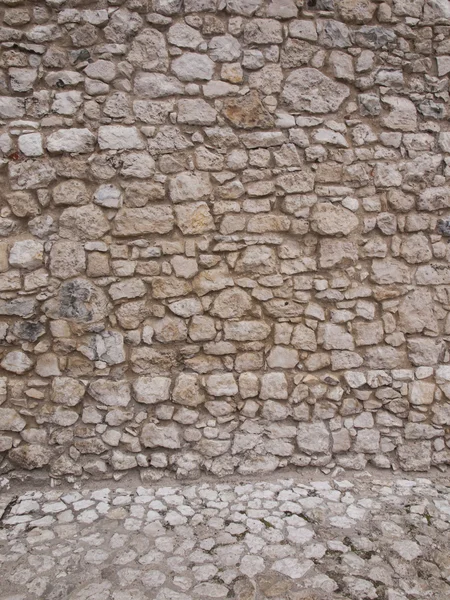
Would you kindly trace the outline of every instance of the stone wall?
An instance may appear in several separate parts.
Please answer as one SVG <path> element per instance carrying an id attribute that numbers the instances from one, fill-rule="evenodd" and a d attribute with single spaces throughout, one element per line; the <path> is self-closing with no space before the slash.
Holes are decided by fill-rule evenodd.
<path id="1" fill-rule="evenodd" d="M 421 470 L 450 463 L 450 247 L 450 141 L 448 75 L 450 71 L 450 4 L 445 0 L 186 0 L 44 1 L 0 0 L 1 235 L 0 248 L 0 473 L 45 468 L 53 477 L 108 477 L 137 467 L 147 482 L 170 472 L 182 477 L 270 472 L 281 466 L 362 467 L 369 463 L 379 467 Z"/>

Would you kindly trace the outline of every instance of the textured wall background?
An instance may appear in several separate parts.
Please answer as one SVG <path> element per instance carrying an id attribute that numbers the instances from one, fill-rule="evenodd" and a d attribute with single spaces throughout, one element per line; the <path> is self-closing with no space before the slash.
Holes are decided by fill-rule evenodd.
<path id="1" fill-rule="evenodd" d="M 367 464 L 418 470 L 450 463 L 450 358 L 447 346 L 450 333 L 450 128 L 448 118 L 450 55 L 450 4 L 445 0 L 307 0 L 119 0 L 93 2 L 0 0 L 0 115 L 1 121 L 0 322 L 0 472 L 46 467 L 54 476 L 105 475 L 138 467 L 147 481 L 169 472 L 193 478 L 205 470 L 217 474 L 269 472 L 285 465 L 362 468 Z"/>

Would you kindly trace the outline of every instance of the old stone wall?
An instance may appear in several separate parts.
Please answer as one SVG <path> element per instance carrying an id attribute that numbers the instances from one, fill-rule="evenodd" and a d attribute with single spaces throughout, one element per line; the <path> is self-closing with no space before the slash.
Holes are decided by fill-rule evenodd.
<path id="1" fill-rule="evenodd" d="M 450 247 L 450 140 L 448 75 L 450 71 L 450 3 L 445 0 L 119 0 L 86 1 L 70 0 L 0 0 L 0 150 L 1 204 L 0 227 L 0 473 L 44 468 L 55 477 L 106 477 L 138 467 L 147 482 L 172 472 L 178 476 L 268 472 L 284 465 L 363 468 L 368 462 L 379 467 L 421 470 L 450 463 Z"/>

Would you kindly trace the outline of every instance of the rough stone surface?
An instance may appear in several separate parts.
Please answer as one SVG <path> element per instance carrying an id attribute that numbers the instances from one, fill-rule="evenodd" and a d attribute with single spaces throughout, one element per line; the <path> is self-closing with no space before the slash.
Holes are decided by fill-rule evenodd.
<path id="1" fill-rule="evenodd" d="M 0 210 L 0 474 L 37 470 L 43 479 L 113 478 L 138 469 L 144 478 L 248 475 L 289 467 L 337 468 L 446 469 L 450 463 L 450 352 L 450 232 L 449 9 L 446 0 L 106 0 L 94 3 L 65 0 L 2 0 L 0 14 L 0 178 L 3 192 Z M 158 600 L 216 597 L 260 598 L 261 554 L 244 550 L 241 585 L 226 595 L 215 575 L 196 574 L 193 586 L 162 591 Z M 353 569 L 337 577 L 343 597 L 399 600 L 373 578 L 364 582 L 353 551 L 344 555 Z M 278 577 L 310 577 L 314 556 L 295 557 L 278 550 L 272 555 Z M 267 584 L 267 597 L 305 600 L 296 593 Z M 326 579 L 316 581 L 317 595 L 331 596 Z M 23 578 L 29 594 L 39 597 L 33 578 Z M 421 589 L 401 589 L 405 597 L 427 596 Z M 40 593 L 51 598 L 71 596 L 72 590 Z M 290 531 L 289 540 L 308 544 L 300 531 Z M 122 600 L 120 587 L 110 593 Z"/>
<path id="2" fill-rule="evenodd" d="M 167 450 L 152 451 L 146 479 L 142 484 L 130 477 L 121 482 L 102 482 L 101 486 L 21 486 L 3 476 L 0 480 L 0 560 L 2 564 L 2 597 L 8 600 L 47 598 L 114 600 L 190 600 L 220 598 L 242 600 L 288 598 L 303 600 L 407 600 L 421 597 L 431 600 L 443 600 L 449 597 L 450 488 L 445 477 L 434 474 L 431 478 L 394 476 L 379 472 L 348 473 L 320 478 L 311 474 L 288 473 L 280 480 L 263 473 L 268 464 L 261 460 L 243 463 L 243 468 L 260 468 L 258 479 L 240 475 L 238 482 L 204 483 L 156 482 L 158 471 L 167 461 L 167 452 L 177 444 L 176 425 L 161 427 L 148 424 L 148 442 L 157 441 L 167 444 Z M 52 454 L 36 440 L 10 451 L 11 461 L 25 469 L 46 465 Z M 143 451 L 136 456 L 131 452 L 132 441 L 128 439 L 128 450 L 113 449 L 111 458 L 119 478 L 143 458 Z M 73 460 L 62 456 L 52 461 L 53 478 L 67 470 L 75 476 L 81 471 Z M 204 438 L 204 446 L 217 468 L 221 458 L 214 458 L 214 450 L 228 441 Z M 105 469 L 99 456 L 86 460 L 86 469 L 101 476 Z M 197 463 L 197 454 L 188 452 L 178 466 L 182 472 Z M 238 443 L 254 446 L 251 433 Z M 118 438 L 104 436 L 114 446 Z M 279 435 L 289 434 L 280 427 Z"/>

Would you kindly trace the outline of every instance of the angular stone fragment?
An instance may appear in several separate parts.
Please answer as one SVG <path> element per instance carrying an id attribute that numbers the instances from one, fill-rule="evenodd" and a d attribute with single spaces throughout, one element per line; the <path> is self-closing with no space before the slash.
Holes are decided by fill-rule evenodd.
<path id="1" fill-rule="evenodd" d="M 82 323 L 96 322 L 106 317 L 109 311 L 109 305 L 104 292 L 89 281 L 82 278 L 79 278 L 62 284 L 56 296 L 46 301 L 43 306 L 44 313 L 51 319 L 65 319 Z"/>
<path id="2" fill-rule="evenodd" d="M 15 216 L 20 217 L 29 217 L 38 215 L 40 212 L 40 208 L 32 194 L 28 192 L 15 192 L 5 196 L 5 198 Z"/>
<path id="3" fill-rule="evenodd" d="M 450 208 L 450 187 L 440 186 L 442 187 L 428 187 L 420 193 L 417 203 L 417 207 L 419 210 L 430 211 L 436 211 L 442 209 Z"/>
<path id="4" fill-rule="evenodd" d="M 170 198 L 174 203 L 192 200 L 198 200 L 209 197 L 212 192 L 212 188 L 208 173 L 200 172 L 183 172 L 171 178 L 169 185 L 169 190 Z"/>
<path id="5" fill-rule="evenodd" d="M 370 21 L 377 7 L 375 3 L 371 0 L 340 0 L 337 4 L 337 11 L 344 21 L 360 23 L 364 23 Z"/>
<path id="6" fill-rule="evenodd" d="M 238 392 L 238 388 L 234 377 L 230 372 L 225 374 L 214 374 L 209 376 L 206 380 L 206 388 L 209 395 L 216 396 L 235 396 Z"/>
<path id="7" fill-rule="evenodd" d="M 75 129 L 74 128 L 65 130 L 61 129 L 48 136 L 47 141 L 47 148 L 49 152 L 64 152 L 76 154 L 81 153 L 87 153 L 93 151 L 96 138 L 89 129 Z"/>
<path id="8" fill-rule="evenodd" d="M 10 161 L 8 167 L 10 179 L 11 187 L 14 190 L 39 189 L 45 188 L 56 179 L 56 172 L 54 167 L 50 160 L 42 158 L 43 159 L 27 160 L 18 162 Z"/>
<path id="9" fill-rule="evenodd" d="M 324 423 L 320 422 L 313 423 L 300 423 L 297 430 L 297 444 L 300 451 L 310 454 L 319 453 L 329 453 L 330 445 L 330 435 Z"/>
<path id="10" fill-rule="evenodd" d="M 153 298 L 167 298 L 179 296 L 183 296 L 191 292 L 192 288 L 191 284 L 187 281 L 173 277 L 154 277 L 151 282 L 153 294 Z"/>
<path id="11" fill-rule="evenodd" d="M 260 398 L 263 400 L 286 400 L 288 397 L 288 388 L 285 373 L 275 372 L 264 374 L 261 379 L 261 383 Z"/>
<path id="12" fill-rule="evenodd" d="M 258 9 L 262 4 L 264 0 L 226 0 L 226 5 L 227 11 L 232 14 L 236 14 L 248 17 L 252 16 Z"/>
<path id="13" fill-rule="evenodd" d="M 178 122 L 193 125 L 211 125 L 215 123 L 216 119 L 216 110 L 203 99 L 184 99 L 178 101 Z"/>
<path id="14" fill-rule="evenodd" d="M 239 59 L 241 54 L 241 46 L 238 40 L 230 34 L 225 34 L 225 35 L 213 37 L 209 43 L 208 48 L 211 59 L 215 62 L 232 62 Z"/>
<path id="15" fill-rule="evenodd" d="M 226 98 L 223 102 L 223 107 L 222 111 L 225 117 L 236 127 L 244 129 L 251 129 L 255 128 L 266 129 L 271 128 L 274 124 L 273 118 L 261 102 L 257 91 L 253 91 L 243 96 L 238 96 L 234 98 Z"/>
<path id="16" fill-rule="evenodd" d="M 208 81 L 208 80 L 212 79 L 215 67 L 214 62 L 206 55 L 189 52 L 172 61 L 171 68 L 179 80 L 187 82 L 198 80 Z"/>
<path id="17" fill-rule="evenodd" d="M 137 67 L 146 71 L 165 72 L 169 65 L 169 60 L 164 35 L 155 29 L 151 28 L 143 29 L 133 40 L 127 57 L 133 66 Z"/>
<path id="18" fill-rule="evenodd" d="M 194 202 L 174 207 L 177 225 L 184 235 L 198 235 L 215 229 L 214 221 L 210 212 L 208 206 L 205 202 Z"/>
<path id="19" fill-rule="evenodd" d="M 372 280 L 379 284 L 386 285 L 397 283 L 410 283 L 411 279 L 411 275 L 407 266 L 402 262 L 395 259 L 376 259 L 372 261 Z"/>
<path id="20" fill-rule="evenodd" d="M 283 42 L 282 27 L 280 22 L 273 19 L 265 19 L 253 18 L 246 23 L 244 27 L 244 39 L 247 44 L 278 44 Z"/>
<path id="21" fill-rule="evenodd" d="M 411 442 L 406 442 L 398 447 L 397 452 L 401 468 L 407 471 L 425 471 L 429 470 L 431 463 L 431 441 L 409 441 Z"/>
<path id="22" fill-rule="evenodd" d="M 174 23 L 169 29 L 167 33 L 167 38 L 170 44 L 180 47 L 195 50 L 204 40 L 203 36 L 195 29 L 184 23 Z"/>
<path id="23" fill-rule="evenodd" d="M 358 225 L 358 218 L 350 211 L 341 206 L 328 203 L 320 203 L 313 206 L 311 217 L 311 226 L 314 231 L 323 235 L 347 235 L 353 231 Z"/>
<path id="24" fill-rule="evenodd" d="M 114 230 L 115 235 L 122 237 L 155 233 L 162 234 L 167 233 L 173 229 L 174 223 L 174 218 L 172 210 L 169 206 L 161 205 L 154 205 L 141 208 L 122 208 L 117 214 L 113 222 Z"/>
<path id="25" fill-rule="evenodd" d="M 263 321 L 242 321 L 238 322 L 230 321 L 224 322 L 225 339 L 240 341 L 253 341 L 266 339 L 271 330 L 271 326 Z"/>
<path id="26" fill-rule="evenodd" d="M 184 90 L 184 85 L 175 77 L 169 76 L 159 73 L 138 73 L 135 78 L 134 85 L 134 92 L 138 97 L 151 98 L 159 98 L 169 96 L 182 94 Z"/>
<path id="27" fill-rule="evenodd" d="M 54 403 L 72 407 L 77 405 L 81 401 L 85 394 L 85 386 L 79 381 L 70 377 L 56 377 L 52 380 L 51 389 L 51 399 Z"/>
<path id="28" fill-rule="evenodd" d="M 28 355 L 21 351 L 18 350 L 9 352 L 5 355 L 0 364 L 2 368 L 8 371 L 19 375 L 24 373 L 30 370 L 33 366 L 33 362 Z"/>
<path id="29" fill-rule="evenodd" d="M 153 423 L 146 423 L 142 429 L 140 439 L 143 445 L 150 448 L 159 447 L 171 449 L 177 449 L 181 447 L 182 443 L 181 431 L 176 424 L 170 424 L 162 426 L 159 426 Z"/>
<path id="30" fill-rule="evenodd" d="M 304 68 L 292 71 L 286 79 L 281 98 L 290 109 L 296 111 L 303 111 L 313 113 L 324 113 L 333 112 L 337 110 L 350 93 L 348 87 L 329 78 L 316 69 L 310 68 Z"/>
<path id="31" fill-rule="evenodd" d="M 90 383 L 88 389 L 89 394 L 97 401 L 107 406 L 116 407 L 124 407 L 128 405 L 131 399 L 130 388 L 129 384 L 126 380 L 112 381 L 99 379 Z"/>
<path id="32" fill-rule="evenodd" d="M 221 267 L 204 271 L 203 271 L 196 276 L 193 281 L 193 288 L 198 296 L 203 296 L 211 292 L 221 290 L 234 284 L 233 278 L 229 274 L 228 269 Z"/>
<path id="33" fill-rule="evenodd" d="M 166 401 L 169 399 L 171 383 L 171 379 L 167 377 L 156 377 L 142 376 L 137 379 L 132 384 L 134 395 L 137 401 L 144 404 L 154 404 Z"/>
<path id="34" fill-rule="evenodd" d="M 236 318 L 242 317 L 251 307 L 252 303 L 251 298 L 245 291 L 235 287 L 220 292 L 216 297 L 210 311 L 212 315 L 217 316 L 223 319 Z"/>
<path id="35" fill-rule="evenodd" d="M 390 129 L 403 131 L 405 132 L 416 131 L 417 127 L 417 112 L 415 106 L 412 101 L 406 98 L 393 96 L 383 96 L 383 102 L 389 106 L 391 110 L 389 114 L 381 119 L 383 125 Z"/>
<path id="36" fill-rule="evenodd" d="M 419 288 L 408 293 L 399 306 L 399 329 L 405 333 L 421 333 L 425 330 L 434 334 L 438 332 L 438 323 L 433 310 L 434 303 L 430 291 L 426 289 Z"/>
<path id="37" fill-rule="evenodd" d="M 16 448 L 15 448 L 9 452 L 9 458 L 13 463 L 19 467 L 27 470 L 31 470 L 44 467 L 46 465 L 50 462 L 52 455 L 50 449 L 38 444 L 23 444 Z"/>
<path id="38" fill-rule="evenodd" d="M 110 228 L 109 224 L 100 208 L 96 206 L 89 205 L 81 207 L 71 207 L 64 210 L 60 217 L 60 236 L 74 241 L 81 240 L 89 240 L 101 238 Z"/>
<path id="39" fill-rule="evenodd" d="M 6 431 L 19 432 L 23 430 L 26 426 L 26 422 L 15 409 L 9 408 L 0 408 L 0 431 Z"/>
<path id="40" fill-rule="evenodd" d="M 14 243 L 10 251 L 9 258 L 9 262 L 10 266 L 31 270 L 36 268 L 42 265 L 44 256 L 44 248 L 43 243 L 33 240 L 22 240 Z"/>
<path id="41" fill-rule="evenodd" d="M 320 240 L 319 264 L 321 268 L 329 268 L 337 266 L 345 267 L 356 262 L 358 259 L 358 249 L 355 243 L 350 241 L 338 239 L 326 239 Z"/>
<path id="42" fill-rule="evenodd" d="M 136 127 L 127 127 L 119 125 L 111 125 L 109 126 L 100 126 L 98 132 L 98 142 L 101 150 L 106 150 L 110 149 L 117 150 L 144 149 L 145 145 Z"/>
<path id="43" fill-rule="evenodd" d="M 304 193 L 314 190 L 314 174 L 305 168 L 300 171 L 295 171 L 291 173 L 283 174 L 277 177 L 277 183 L 287 194 Z"/>
<path id="44" fill-rule="evenodd" d="M 86 268 L 86 260 L 84 248 L 79 242 L 60 241 L 53 244 L 50 254 L 50 269 L 52 276 L 62 279 L 67 279 L 82 274 Z"/>

